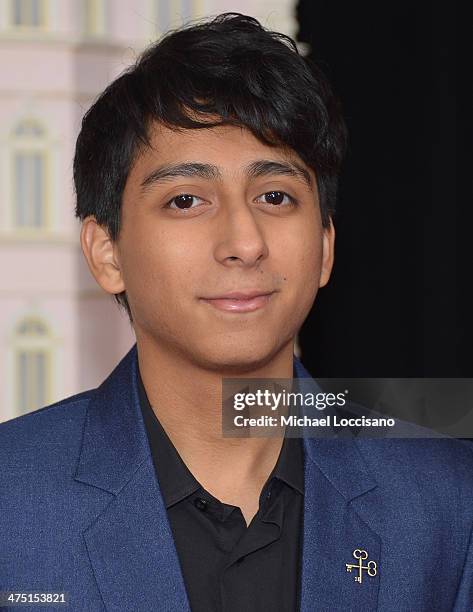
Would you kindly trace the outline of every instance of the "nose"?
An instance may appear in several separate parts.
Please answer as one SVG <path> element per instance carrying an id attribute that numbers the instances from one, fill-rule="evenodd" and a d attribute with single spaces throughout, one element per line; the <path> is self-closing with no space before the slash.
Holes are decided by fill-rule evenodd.
<path id="1" fill-rule="evenodd" d="M 268 256 L 268 248 L 262 228 L 255 217 L 255 212 L 248 206 L 241 205 L 227 209 L 220 220 L 220 230 L 218 234 L 219 238 L 216 243 L 215 252 L 215 258 L 221 263 L 225 265 L 250 267 L 257 265 Z"/>

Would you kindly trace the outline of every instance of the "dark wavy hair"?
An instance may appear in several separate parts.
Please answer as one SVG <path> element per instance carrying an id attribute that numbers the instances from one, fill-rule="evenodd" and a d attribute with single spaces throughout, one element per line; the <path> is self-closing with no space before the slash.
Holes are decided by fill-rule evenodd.
<path id="1" fill-rule="evenodd" d="M 285 35 L 267 30 L 254 18 L 236 13 L 226 13 L 205 21 L 191 24 L 170 32 L 143 52 L 137 61 L 108 86 L 84 115 L 76 146 L 73 167 L 74 184 L 77 198 L 76 215 L 81 219 L 93 214 L 99 224 L 106 228 L 113 241 L 119 236 L 122 196 L 129 172 L 141 149 L 150 145 L 150 123 L 157 121 L 173 129 L 205 129 L 221 125 L 233 125 L 247 128 L 258 139 L 268 145 L 290 147 L 316 173 L 322 221 L 326 228 L 335 210 L 337 180 L 346 146 L 346 129 L 339 104 L 320 69 L 299 54 L 295 42 Z M 131 314 L 125 292 L 114 297 Z"/>

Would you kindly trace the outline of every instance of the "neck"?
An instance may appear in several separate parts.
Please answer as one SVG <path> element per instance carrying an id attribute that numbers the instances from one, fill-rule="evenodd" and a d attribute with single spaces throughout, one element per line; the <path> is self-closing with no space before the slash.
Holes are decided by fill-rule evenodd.
<path id="1" fill-rule="evenodd" d="M 261 488 L 275 465 L 283 441 L 282 437 L 253 437 L 231 438 L 222 436 L 222 415 L 221 392 L 222 378 L 283 378 L 293 380 L 293 342 L 289 343 L 270 360 L 251 368 L 243 367 L 239 370 L 211 369 L 191 361 L 153 342 L 138 338 L 138 356 L 140 372 L 147 395 L 154 412 L 183 460 L 201 485 L 222 501 L 231 503 L 232 492 L 241 497 L 243 488 L 253 499 Z"/>

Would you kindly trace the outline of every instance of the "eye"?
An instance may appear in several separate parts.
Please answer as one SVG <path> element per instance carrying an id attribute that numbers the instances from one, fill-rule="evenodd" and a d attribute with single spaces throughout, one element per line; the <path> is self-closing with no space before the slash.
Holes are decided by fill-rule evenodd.
<path id="1" fill-rule="evenodd" d="M 295 199 L 291 196 L 285 192 L 281 191 L 271 191 L 263 194 L 256 199 L 262 199 L 264 203 L 282 207 L 291 206 L 295 206 L 297 203 Z"/>
<path id="2" fill-rule="evenodd" d="M 291 196 L 283 191 L 271 191 L 263 194 L 258 197 L 257 200 L 261 200 L 266 204 L 282 208 L 296 206 L 298 202 Z M 176 210 L 183 211 L 196 208 L 195 204 L 198 204 L 204 201 L 200 198 L 191 194 L 182 193 L 174 197 L 166 203 L 164 207 Z"/>
<path id="3" fill-rule="evenodd" d="M 165 207 L 170 208 L 174 210 L 187 210 L 185 209 L 196 208 L 192 205 L 197 202 L 202 202 L 203 200 L 191 194 L 179 194 L 166 203 Z M 172 206 L 173 203 L 176 206 Z"/>

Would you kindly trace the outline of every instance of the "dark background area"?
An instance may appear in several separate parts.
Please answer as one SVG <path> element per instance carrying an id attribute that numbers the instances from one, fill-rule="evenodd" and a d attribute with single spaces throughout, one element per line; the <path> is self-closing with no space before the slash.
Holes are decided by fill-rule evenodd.
<path id="1" fill-rule="evenodd" d="M 311 44 L 311 56 L 321 65 L 342 101 L 350 136 L 349 150 L 340 183 L 336 227 L 336 261 L 330 285 L 320 291 L 314 306 L 299 335 L 303 362 L 313 376 L 322 377 L 473 377 L 472 269 L 473 193 L 473 11 L 470 3 L 374 2 L 358 3 L 308 0 L 298 2 L 297 13 L 300 26 L 297 40 Z"/>

